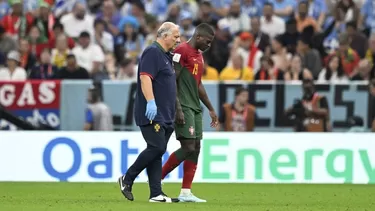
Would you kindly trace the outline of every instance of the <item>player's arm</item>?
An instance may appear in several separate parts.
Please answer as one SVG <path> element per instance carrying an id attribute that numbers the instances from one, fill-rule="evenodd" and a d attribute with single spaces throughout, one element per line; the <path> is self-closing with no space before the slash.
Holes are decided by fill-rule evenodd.
<path id="1" fill-rule="evenodd" d="M 174 64 L 174 68 L 176 76 L 176 85 L 177 89 L 176 102 L 176 108 L 177 112 L 182 111 L 182 107 L 178 96 L 179 82 L 180 75 L 182 68 L 182 64 L 183 60 L 182 55 L 179 48 L 177 48 L 174 55 L 173 54 L 173 59 L 172 59 Z"/>
<path id="2" fill-rule="evenodd" d="M 205 89 L 202 83 L 201 82 L 198 88 L 199 96 L 200 99 L 209 111 L 214 111 L 214 109 L 209 99 Z"/>
<path id="3" fill-rule="evenodd" d="M 307 115 L 310 117 L 313 117 L 324 118 L 328 119 L 329 117 L 329 108 L 327 100 L 325 97 L 322 97 L 319 102 L 319 108 L 316 108 L 310 111 L 309 110 Z"/>
<path id="4" fill-rule="evenodd" d="M 152 84 L 152 80 L 156 77 L 158 70 L 158 54 L 157 49 L 154 49 L 150 48 L 143 54 L 139 65 L 141 66 L 140 74 L 141 88 L 143 94 L 147 102 L 155 99 L 154 97 Z"/>

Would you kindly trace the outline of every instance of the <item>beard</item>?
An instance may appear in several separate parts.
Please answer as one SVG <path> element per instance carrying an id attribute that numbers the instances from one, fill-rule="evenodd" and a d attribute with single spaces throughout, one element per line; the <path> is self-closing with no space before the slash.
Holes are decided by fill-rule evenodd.
<path id="1" fill-rule="evenodd" d="M 237 18 L 241 15 L 239 14 L 241 13 L 234 12 L 230 13 L 231 16 L 235 18 Z"/>

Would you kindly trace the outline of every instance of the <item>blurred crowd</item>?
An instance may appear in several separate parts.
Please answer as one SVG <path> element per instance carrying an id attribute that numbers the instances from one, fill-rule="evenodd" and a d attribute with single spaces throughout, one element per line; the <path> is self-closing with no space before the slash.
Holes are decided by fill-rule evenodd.
<path id="1" fill-rule="evenodd" d="M 209 1 L 179 0 L 34 0 L 0 0 L 0 16 L 1 20 L 0 33 L 0 80 L 51 79 L 92 79 L 96 81 L 105 80 L 135 80 L 138 59 L 141 53 L 154 39 L 160 23 L 171 20 L 181 26 L 182 41 L 186 41 L 192 36 L 195 26 L 203 22 L 211 24 L 216 30 L 216 37 L 210 49 L 205 54 L 205 72 L 202 79 L 209 80 L 282 80 L 291 81 L 307 79 L 313 79 L 323 82 L 339 82 L 353 80 L 369 80 L 375 77 L 375 67 L 373 63 L 375 56 L 375 2 L 371 0 L 213 0 Z"/>

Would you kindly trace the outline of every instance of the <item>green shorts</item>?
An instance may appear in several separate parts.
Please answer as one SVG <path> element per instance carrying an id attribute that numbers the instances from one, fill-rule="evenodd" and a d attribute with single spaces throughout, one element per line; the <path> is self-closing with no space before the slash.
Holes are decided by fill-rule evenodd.
<path id="1" fill-rule="evenodd" d="M 175 124 L 175 131 L 177 140 L 190 139 L 202 140 L 202 137 L 203 128 L 202 123 L 203 121 L 202 112 L 197 112 L 189 108 L 183 108 L 184 117 L 185 123 L 184 125 Z"/>

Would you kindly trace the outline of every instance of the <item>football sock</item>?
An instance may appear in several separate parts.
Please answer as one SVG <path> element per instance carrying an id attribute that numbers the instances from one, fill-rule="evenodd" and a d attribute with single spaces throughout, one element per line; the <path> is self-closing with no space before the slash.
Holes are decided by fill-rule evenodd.
<path id="1" fill-rule="evenodd" d="M 163 179 L 172 171 L 178 166 L 179 166 L 182 161 L 184 161 L 185 157 L 186 157 L 185 155 L 186 153 L 180 147 L 179 149 L 172 153 L 169 157 L 167 161 L 163 166 L 162 171 L 162 179 Z"/>
<path id="2" fill-rule="evenodd" d="M 184 162 L 183 170 L 184 172 L 183 180 L 182 184 L 182 188 L 181 193 L 183 192 L 183 189 L 191 189 L 192 184 L 195 174 L 197 168 L 197 164 L 199 153 L 199 152 L 197 153 L 193 153 L 189 156 L 188 156 Z"/>

